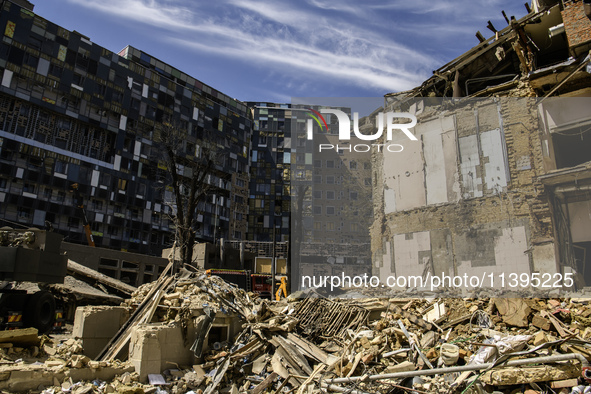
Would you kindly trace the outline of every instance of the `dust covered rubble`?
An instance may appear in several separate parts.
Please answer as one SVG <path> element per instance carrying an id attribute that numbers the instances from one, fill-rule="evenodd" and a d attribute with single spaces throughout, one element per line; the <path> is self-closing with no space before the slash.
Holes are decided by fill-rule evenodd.
<path id="1" fill-rule="evenodd" d="M 98 362 L 81 355 L 79 342 L 71 339 L 60 344 L 40 343 L 36 347 L 1 347 L 0 387 L 9 387 L 12 371 L 39 368 L 55 372 L 51 384 L 40 384 L 35 392 L 52 393 L 269 393 L 273 392 L 430 393 L 574 393 L 591 391 L 587 359 L 591 359 L 591 307 L 586 299 L 495 298 L 491 299 L 435 298 L 431 299 L 329 299 L 319 296 L 302 299 L 288 298 L 276 303 L 261 299 L 215 277 L 194 274 L 176 277 L 161 299 L 156 319 L 163 321 L 184 319 L 183 311 L 207 307 L 217 311 L 233 311 L 244 321 L 241 331 L 231 342 L 208 348 L 192 365 L 174 365 L 158 374 L 150 374 L 147 382 L 140 382 L 139 376 L 125 361 Z M 102 380 L 95 375 L 77 380 L 71 371 L 78 369 L 100 370 L 112 367 L 116 376 Z M 151 288 L 149 284 L 139 288 L 125 304 L 132 308 L 143 301 Z"/>

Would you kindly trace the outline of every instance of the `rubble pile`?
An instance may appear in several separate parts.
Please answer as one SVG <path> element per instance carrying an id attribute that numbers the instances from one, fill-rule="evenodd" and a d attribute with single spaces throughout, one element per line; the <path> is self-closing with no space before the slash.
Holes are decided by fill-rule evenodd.
<path id="1" fill-rule="evenodd" d="M 542 392 L 549 390 L 569 392 L 574 388 L 587 385 L 581 374 L 588 364 L 585 358 L 591 357 L 591 309 L 586 300 L 501 298 L 491 299 L 385 299 L 331 300 L 320 296 L 271 302 L 255 298 L 215 277 L 202 276 L 195 279 L 180 280 L 160 302 L 174 308 L 212 308 L 218 311 L 234 311 L 244 319 L 243 329 L 233 343 L 209 349 L 203 353 L 202 363 L 185 369 L 166 370 L 162 378 L 170 392 L 202 391 L 206 393 L 223 392 L 277 392 L 295 390 L 315 390 L 371 392 L 480 392 L 489 391 L 512 392 L 519 388 Z M 130 302 L 140 303 L 148 292 L 141 287 Z M 530 359 L 532 365 L 524 364 L 522 359 Z M 454 371 L 469 366 L 465 371 Z"/>
<path id="2" fill-rule="evenodd" d="M 314 294 L 304 299 L 288 298 L 278 302 L 264 300 L 216 277 L 186 272 L 175 277 L 141 286 L 124 305 L 137 310 L 128 321 L 163 327 L 179 323 L 195 358 L 186 364 L 163 361 L 166 366 L 157 373 L 141 374 L 129 364 L 104 355 L 92 360 L 81 354 L 81 343 L 73 338 L 56 344 L 44 342 L 21 349 L 36 349 L 43 368 L 52 370 L 52 384 L 39 385 L 44 393 L 70 392 L 75 393 L 255 393 L 307 392 L 388 393 L 579 393 L 591 391 L 591 370 L 587 361 L 591 358 L 591 307 L 586 299 L 493 298 L 487 299 L 440 298 L 424 299 L 330 299 Z M 239 319 L 238 332 L 231 340 L 212 339 L 207 336 L 215 319 L 227 315 Z M 13 358 L 8 365 L 0 367 L 0 388 L 7 387 L 12 378 L 1 368 L 33 368 Z M 110 368 L 111 375 L 98 376 L 71 372 L 77 370 L 103 371 Z M 9 349 L 0 338 L 3 360 Z M 117 350 L 121 349 L 119 341 L 109 345 Z"/>
<path id="3" fill-rule="evenodd" d="M 591 313 L 587 303 L 573 300 L 508 299 L 472 300 L 457 299 L 433 300 L 393 300 L 335 301 L 319 298 L 310 298 L 300 301 L 279 303 L 270 308 L 263 322 L 247 325 L 229 352 L 210 352 L 200 368 L 207 372 L 203 388 L 206 393 L 224 390 L 239 392 L 258 392 L 288 390 L 325 390 L 341 392 L 493 392 L 512 392 L 529 389 L 531 393 L 552 392 L 570 392 L 576 387 L 586 387 L 589 383 L 580 375 L 589 366 L 586 359 L 590 354 L 588 317 Z M 319 305 L 324 313 L 314 310 Z"/>

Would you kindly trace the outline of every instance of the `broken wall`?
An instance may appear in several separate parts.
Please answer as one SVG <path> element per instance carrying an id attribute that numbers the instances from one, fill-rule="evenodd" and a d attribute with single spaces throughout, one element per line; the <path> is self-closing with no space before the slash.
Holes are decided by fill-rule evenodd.
<path id="1" fill-rule="evenodd" d="M 564 7 L 562 11 L 562 16 L 565 30 L 568 41 L 569 47 L 571 50 L 585 43 L 588 43 L 591 36 L 591 22 L 585 13 L 582 0 L 573 0 L 571 1 L 564 2 Z"/>
<path id="2" fill-rule="evenodd" d="M 550 208 L 540 184 L 536 183 L 536 175 L 542 171 L 542 156 L 538 136 L 538 114 L 533 100 L 520 99 L 491 99 L 431 104 L 426 101 L 407 107 L 415 113 L 419 121 L 413 131 L 419 142 L 405 141 L 403 154 L 386 152 L 374 154 L 373 163 L 375 221 L 371 229 L 374 273 L 384 280 L 388 275 L 403 276 L 424 274 L 428 268 L 434 274 L 461 275 L 465 273 L 544 272 L 556 270 Z"/>

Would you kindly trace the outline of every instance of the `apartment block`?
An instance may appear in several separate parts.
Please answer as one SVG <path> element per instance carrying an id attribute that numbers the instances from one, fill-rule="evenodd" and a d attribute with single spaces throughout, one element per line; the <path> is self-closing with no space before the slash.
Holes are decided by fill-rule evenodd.
<path id="1" fill-rule="evenodd" d="M 325 112 L 317 123 L 310 114 L 317 116 L 324 109 L 340 111 L 342 115 L 352 119 L 352 110 L 348 107 L 314 106 L 299 105 L 294 109 L 292 120 L 291 178 L 292 198 L 292 268 L 300 277 L 322 277 L 326 275 L 339 276 L 343 275 L 352 276 L 367 274 L 371 269 L 371 255 L 369 230 L 373 215 L 372 209 L 371 153 L 356 149 L 355 139 L 344 141 L 339 139 L 339 118 L 333 114 Z M 372 123 L 362 123 L 367 119 L 360 121 L 361 132 Z M 347 121 L 346 128 L 351 126 Z"/>
<path id="2" fill-rule="evenodd" d="M 250 102 L 246 104 L 252 108 L 254 121 L 251 158 L 249 194 L 249 212 L 248 241 L 272 242 L 275 234 L 275 242 L 289 242 L 290 230 L 290 185 L 291 141 L 291 123 L 292 113 L 290 104 L 264 103 Z"/>
<path id="3" fill-rule="evenodd" d="M 171 124 L 185 133 L 182 149 L 187 159 L 198 156 L 204 140 L 219 150 L 222 160 L 207 178 L 208 183 L 215 186 L 215 192 L 199 205 L 197 240 L 246 239 L 248 219 L 249 152 L 252 129 L 252 116 L 246 104 L 229 97 L 168 64 L 138 49 L 129 46 L 116 53 L 97 45 L 81 33 L 67 30 L 33 13 L 27 2 L 1 1 L 0 30 L 3 34 L 0 46 L 0 225 L 49 227 L 65 236 L 66 241 L 84 244 L 83 220 L 75 205 L 72 184 L 77 183 L 97 246 L 159 256 L 163 247 L 171 246 L 174 227 L 169 215 L 173 214 L 172 193 L 162 147 L 157 142 L 158 124 Z"/>

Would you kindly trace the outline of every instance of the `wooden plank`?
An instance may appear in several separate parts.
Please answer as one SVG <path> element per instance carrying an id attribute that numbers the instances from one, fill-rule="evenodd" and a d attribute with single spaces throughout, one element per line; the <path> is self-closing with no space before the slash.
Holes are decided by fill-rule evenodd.
<path id="1" fill-rule="evenodd" d="M 160 300 L 160 296 L 155 299 L 155 295 L 160 294 L 172 282 L 173 277 L 166 277 L 169 271 L 172 267 L 172 261 L 165 269 L 155 284 L 128 320 L 120 329 L 97 356 L 94 360 L 101 361 L 112 361 L 130 340 L 132 328 L 141 323 L 149 321 L 152 315 L 155 310 L 154 301 L 157 305 Z"/>
<path id="2" fill-rule="evenodd" d="M 355 356 L 351 369 L 346 376 L 347 377 L 351 377 L 355 371 L 362 357 L 363 353 L 359 353 Z"/>
<path id="3" fill-rule="evenodd" d="M 566 337 L 572 336 L 575 334 L 574 333 L 564 327 L 562 322 L 555 317 L 555 316 L 550 313 L 546 311 L 542 311 L 541 310 L 540 315 L 549 319 L 552 324 L 561 337 L 565 338 Z"/>
<path id="4" fill-rule="evenodd" d="M 329 357 L 328 354 L 319 348 L 315 345 L 303 338 L 293 333 L 287 333 L 287 340 L 288 340 L 295 345 L 302 351 L 306 353 L 309 357 L 314 359 L 325 364 L 329 364 L 327 361 Z"/>
<path id="5" fill-rule="evenodd" d="M 296 373 L 291 373 L 292 375 L 296 375 L 296 374 L 300 376 L 307 375 L 292 358 L 287 352 L 285 349 L 280 346 L 278 347 L 277 347 L 275 351 L 281 359 L 285 362 L 285 366 L 286 366 L 292 369 Z"/>
<path id="6" fill-rule="evenodd" d="M 68 260 L 67 266 L 67 270 L 76 276 L 77 275 L 86 277 L 105 285 L 122 292 L 125 294 L 131 295 L 137 288 L 98 272 L 92 269 L 82 265 L 72 260 Z"/>
<path id="7" fill-rule="evenodd" d="M 468 314 L 463 316 L 462 316 L 451 321 L 447 323 L 441 327 L 444 331 L 445 330 L 456 325 L 464 322 L 465 321 L 470 319 L 472 315 L 473 314 Z"/>
<path id="8" fill-rule="evenodd" d="M 262 343 L 258 337 L 255 337 L 254 339 L 249 342 L 244 346 L 241 348 L 230 354 L 230 359 L 240 358 L 247 355 L 252 353 L 259 349 L 263 344 Z"/>
<path id="9" fill-rule="evenodd" d="M 288 343 L 281 335 L 276 335 L 272 337 L 279 343 L 281 348 L 283 348 L 291 357 L 302 369 L 307 375 L 312 374 L 313 371 L 308 362 L 300 352 L 295 348 Z"/>
<path id="10" fill-rule="evenodd" d="M 230 358 L 227 358 L 223 365 L 218 369 L 216 373 L 212 383 L 208 386 L 204 392 L 204 394 L 210 394 L 214 392 L 219 384 L 223 379 L 228 368 L 230 363 Z"/>
<path id="11" fill-rule="evenodd" d="M 278 374 L 274 372 L 270 374 L 259 384 L 249 393 L 252 394 L 259 394 L 264 391 L 267 387 L 269 387 L 278 376 Z"/>
<path id="12" fill-rule="evenodd" d="M 290 375 L 288 370 L 286 369 L 282 363 L 282 359 L 278 352 L 275 352 L 271 360 L 271 366 L 274 372 L 277 372 L 280 376 L 286 380 L 288 380 L 291 375 Z"/>
<path id="13" fill-rule="evenodd" d="M 313 372 L 304 382 L 299 388 L 298 390 L 298 394 L 303 394 L 306 390 L 307 392 L 307 387 L 314 379 L 319 373 L 323 371 L 326 366 L 326 365 L 322 364 L 317 366 Z"/>

